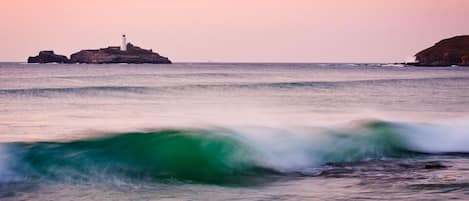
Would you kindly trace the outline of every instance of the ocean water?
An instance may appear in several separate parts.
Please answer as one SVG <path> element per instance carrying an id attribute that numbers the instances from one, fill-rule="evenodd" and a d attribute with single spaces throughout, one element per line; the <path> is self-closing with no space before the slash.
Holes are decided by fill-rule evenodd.
<path id="1" fill-rule="evenodd" d="M 469 200 L 469 68 L 457 67 L 403 67 L 379 64 L 296 64 L 242 63 L 234 64 L 212 63 L 184 63 L 169 65 L 75 65 L 0 63 L 0 200 L 368 200 Z"/>

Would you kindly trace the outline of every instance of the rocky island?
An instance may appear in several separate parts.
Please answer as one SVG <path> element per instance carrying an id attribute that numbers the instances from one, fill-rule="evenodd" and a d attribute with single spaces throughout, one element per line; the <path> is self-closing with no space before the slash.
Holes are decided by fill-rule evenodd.
<path id="1" fill-rule="evenodd" d="M 463 35 L 445 39 L 437 43 L 433 46 L 420 52 L 415 55 L 417 62 L 413 65 L 420 66 L 450 66 L 454 65 L 461 66 L 469 66 L 469 35 Z"/>
<path id="2" fill-rule="evenodd" d="M 54 51 L 53 51 L 47 50 L 49 51 L 40 51 L 38 56 L 33 56 L 28 58 L 28 63 L 68 63 L 69 61 L 69 60 L 66 56 L 60 55 L 55 54 Z"/>
<path id="3" fill-rule="evenodd" d="M 83 50 L 76 53 L 72 54 L 69 63 L 79 63 L 98 64 L 121 63 L 125 63 L 140 64 L 144 63 L 159 64 L 169 64 L 172 62 L 166 57 L 160 56 L 159 54 L 154 52 L 151 50 L 146 50 L 128 43 L 125 51 L 123 51 L 118 47 L 112 47 L 104 48 L 96 50 Z"/>
<path id="4" fill-rule="evenodd" d="M 92 50 L 82 50 L 71 55 L 69 60 L 66 56 L 54 54 L 54 51 L 41 51 L 38 56 L 30 57 L 28 59 L 28 63 L 75 63 L 98 64 L 128 63 L 135 64 L 142 64 L 146 63 L 153 64 L 171 64 L 172 62 L 166 57 L 164 57 L 155 52 L 150 49 L 143 49 L 130 43 L 127 43 L 125 35 L 123 35 L 123 42 L 122 46 L 118 46 L 98 49 Z"/>

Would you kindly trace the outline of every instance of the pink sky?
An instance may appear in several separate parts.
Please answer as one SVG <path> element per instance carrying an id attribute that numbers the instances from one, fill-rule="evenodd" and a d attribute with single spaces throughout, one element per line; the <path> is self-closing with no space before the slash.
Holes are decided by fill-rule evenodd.
<path id="1" fill-rule="evenodd" d="M 36 54 L 39 50 L 52 49 L 59 53 L 68 55 L 81 49 L 97 48 L 120 44 L 120 34 L 126 33 L 130 42 L 148 49 L 153 49 L 177 62 L 203 62 L 207 61 L 222 62 L 387 62 L 402 61 L 409 56 L 441 39 L 456 35 L 469 34 L 469 0 L 273 0 L 169 0 L 165 1 L 153 0 L 43 0 L 39 1 L 23 0 L 5 1 L 0 4 L 0 37 L 4 40 L 0 49 L 0 61 L 25 61 L 28 56 Z"/>

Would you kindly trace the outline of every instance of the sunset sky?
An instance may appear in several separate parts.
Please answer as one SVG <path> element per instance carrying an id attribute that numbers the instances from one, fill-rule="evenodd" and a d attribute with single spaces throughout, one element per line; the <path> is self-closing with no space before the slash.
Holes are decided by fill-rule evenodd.
<path id="1" fill-rule="evenodd" d="M 28 56 L 37 54 L 41 50 L 53 49 L 58 53 L 68 55 L 82 49 L 97 48 L 120 44 L 120 34 L 126 33 L 130 42 L 145 48 L 154 50 L 176 62 L 382 62 L 398 62 L 441 39 L 456 35 L 469 34 L 469 0 L 273 0 L 130 0 L 43 0 L 39 1 L 23 0 L 1 0 L 0 9 L 0 36 L 3 40 L 0 50 L 0 61 L 25 61 Z"/>

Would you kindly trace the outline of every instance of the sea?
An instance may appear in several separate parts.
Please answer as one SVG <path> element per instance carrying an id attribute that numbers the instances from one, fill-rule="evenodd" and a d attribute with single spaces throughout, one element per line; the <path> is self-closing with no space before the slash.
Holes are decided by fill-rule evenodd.
<path id="1" fill-rule="evenodd" d="M 380 200 L 469 200 L 469 67 L 409 67 L 398 65 L 346 63 L 177 63 L 169 65 L 141 64 L 113 64 L 105 65 L 0 63 L 0 200 L 163 200 L 167 201 L 192 200 Z"/>

